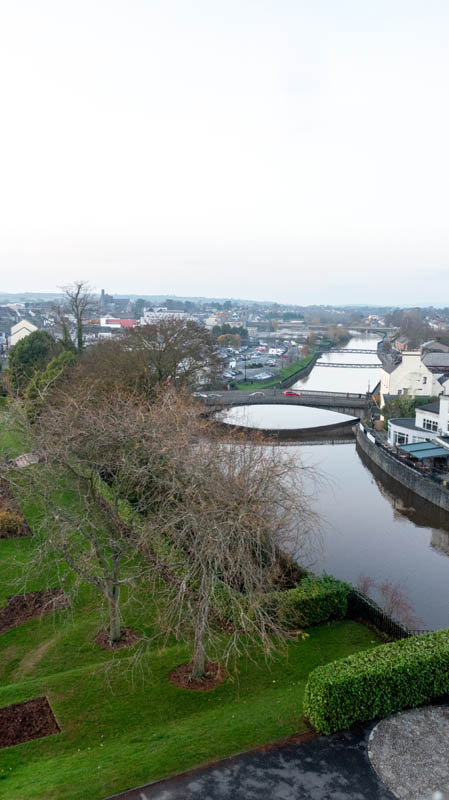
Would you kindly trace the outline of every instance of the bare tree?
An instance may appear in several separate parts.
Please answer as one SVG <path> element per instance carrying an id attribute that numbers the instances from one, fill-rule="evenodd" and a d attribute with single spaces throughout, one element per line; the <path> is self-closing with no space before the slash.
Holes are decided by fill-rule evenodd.
<path id="1" fill-rule="evenodd" d="M 155 323 L 128 330 L 123 339 L 124 347 L 139 357 L 141 368 L 147 375 L 147 380 L 154 385 L 169 381 L 175 385 L 190 384 L 199 379 L 212 380 L 221 364 L 216 351 L 216 345 L 210 333 L 206 328 L 195 321 L 173 318 L 159 320 Z"/>
<path id="2" fill-rule="evenodd" d="M 52 552 L 69 566 L 73 575 L 95 587 L 108 606 L 110 640 L 120 640 L 122 626 L 119 595 L 124 584 L 157 583 L 160 591 L 160 627 L 167 634 L 194 638 L 192 676 L 204 675 L 207 655 L 218 652 L 227 664 L 230 658 L 258 641 L 267 655 L 288 633 L 270 609 L 265 595 L 282 581 L 285 548 L 308 555 L 315 522 L 301 480 L 301 471 L 285 449 L 264 445 L 255 437 L 253 441 L 214 436 L 214 422 L 202 418 L 198 404 L 178 390 L 164 388 L 148 402 L 138 393 L 105 392 L 90 379 L 76 382 L 72 379 L 58 387 L 31 434 L 42 462 L 30 475 L 32 496 L 40 498 L 44 511 L 40 532 L 40 555 Z"/>
<path id="3" fill-rule="evenodd" d="M 268 656 L 276 643 L 290 635 L 282 623 L 271 611 L 265 595 L 281 583 L 285 560 L 282 548 L 295 542 L 297 553 L 301 546 L 309 553 L 316 520 L 301 484 L 300 473 L 284 450 L 238 440 L 231 443 L 210 439 L 201 441 L 184 453 L 184 465 L 173 477 L 173 497 L 160 504 L 147 521 L 148 530 L 157 530 L 171 550 L 167 562 L 178 579 L 164 583 L 165 598 L 160 621 L 167 633 L 194 638 L 191 677 L 197 679 L 205 674 L 207 653 L 218 653 L 226 661 L 257 641 Z"/>
<path id="4" fill-rule="evenodd" d="M 422 620 L 416 615 L 412 605 L 409 600 L 403 587 L 399 584 L 387 580 L 377 583 L 372 577 L 365 575 L 360 575 L 357 582 L 357 588 L 377 603 L 387 615 L 400 622 L 410 628 L 417 629 L 422 625 Z"/>
<path id="5" fill-rule="evenodd" d="M 168 394 L 162 395 L 157 403 L 151 405 L 135 394 L 116 393 L 111 395 L 100 394 L 89 380 L 74 387 L 73 381 L 57 390 L 29 435 L 41 460 L 39 468 L 29 474 L 29 489 L 33 497 L 38 498 L 44 510 L 39 532 L 39 558 L 51 556 L 66 563 L 76 578 L 93 585 L 106 601 L 109 615 L 109 637 L 111 642 L 119 641 L 122 634 L 120 603 L 121 587 L 125 584 L 135 584 L 144 576 L 148 579 L 150 564 L 137 557 L 141 550 L 140 541 L 144 515 L 157 506 L 172 489 L 172 460 L 187 447 L 195 418 L 201 423 L 195 404 L 189 399 Z M 147 554 L 152 549 L 146 532 Z M 152 570 L 159 562 L 154 556 Z"/>
<path id="6" fill-rule="evenodd" d="M 66 298 L 67 303 L 71 313 L 75 319 L 76 331 L 77 349 L 81 352 L 83 348 L 83 319 L 87 310 L 92 306 L 92 297 L 89 284 L 85 281 L 79 280 L 70 285 L 62 287 Z"/>

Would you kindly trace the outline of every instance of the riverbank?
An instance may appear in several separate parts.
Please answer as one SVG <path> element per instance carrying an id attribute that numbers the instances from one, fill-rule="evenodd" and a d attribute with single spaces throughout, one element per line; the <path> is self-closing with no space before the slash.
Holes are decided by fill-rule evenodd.
<path id="1" fill-rule="evenodd" d="M 360 423 L 356 431 L 356 439 L 357 445 L 372 461 L 392 478 L 399 483 L 419 496 L 449 513 L 449 488 L 441 483 L 425 475 L 417 469 L 406 463 L 383 445 L 373 430 Z"/>
<path id="2" fill-rule="evenodd" d="M 306 375 L 310 372 L 317 360 L 322 355 L 321 351 L 303 358 L 283 368 L 272 378 L 262 381 L 249 381 L 237 383 L 237 389 L 242 390 L 262 389 L 279 387 L 286 388 L 300 378 Z"/>

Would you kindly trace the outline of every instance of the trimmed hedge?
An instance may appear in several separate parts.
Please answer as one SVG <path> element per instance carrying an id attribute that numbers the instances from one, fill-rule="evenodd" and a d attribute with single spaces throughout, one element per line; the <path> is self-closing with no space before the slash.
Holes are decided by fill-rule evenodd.
<path id="1" fill-rule="evenodd" d="M 365 722 L 378 717 L 382 718 L 398 711 L 425 703 L 449 693 L 449 628 L 435 632 L 406 639 L 377 647 L 319 667 L 311 672 L 305 689 L 304 713 L 318 732 L 327 734 L 347 728 L 357 722 Z"/>
<path id="2" fill-rule="evenodd" d="M 270 613 L 278 615 L 279 620 L 291 628 L 302 628 L 320 624 L 332 619 L 341 619 L 347 615 L 347 601 L 348 593 L 351 587 L 345 583 L 327 575 L 320 577 L 309 575 L 303 579 L 297 587 L 286 591 L 269 593 L 266 597 L 267 609 Z"/>
<path id="3" fill-rule="evenodd" d="M 15 513 L 8 511 L 0 511 L 0 537 L 18 535 L 23 527 L 23 520 L 21 516 Z"/>

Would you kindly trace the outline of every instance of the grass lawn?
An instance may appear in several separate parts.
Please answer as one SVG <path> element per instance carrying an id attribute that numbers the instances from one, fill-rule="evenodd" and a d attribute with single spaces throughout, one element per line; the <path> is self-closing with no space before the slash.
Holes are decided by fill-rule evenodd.
<path id="1" fill-rule="evenodd" d="M 74 608 L 32 620 L 0 636 L 0 707 L 46 694 L 62 733 L 0 750 L 0 795 L 3 800 L 98 800 L 119 791 L 306 730 L 301 714 L 305 683 L 311 668 L 380 643 L 370 630 L 349 620 L 309 629 L 309 639 L 291 642 L 277 661 L 267 665 L 256 651 L 253 660 L 240 660 L 238 679 L 229 679 L 211 692 L 194 692 L 176 688 L 169 680 L 169 671 L 190 659 L 190 647 L 174 642 L 160 650 L 150 646 L 137 661 L 133 658 L 136 647 L 112 653 L 98 648 L 93 639 L 101 624 L 96 596 L 89 587 L 79 591 Z M 1 585 L 0 605 L 6 604 L 8 595 L 18 592 L 18 581 L 30 563 L 35 543 L 32 539 L 0 540 Z M 151 633 L 151 597 L 147 608 L 129 598 L 124 607 L 124 623 L 141 633 Z M 54 586 L 56 578 L 50 563 L 47 576 L 29 573 L 27 591 L 44 588 L 47 578 Z M 32 528 L 39 512 L 32 499 L 22 503 L 24 515 Z"/>
<path id="2" fill-rule="evenodd" d="M 240 382 L 237 384 L 237 388 L 247 390 L 270 388 L 274 388 L 279 386 L 279 382 L 291 377 L 295 373 L 309 364 L 312 359 L 314 354 L 312 354 L 282 368 L 272 379 L 264 381 Z"/>

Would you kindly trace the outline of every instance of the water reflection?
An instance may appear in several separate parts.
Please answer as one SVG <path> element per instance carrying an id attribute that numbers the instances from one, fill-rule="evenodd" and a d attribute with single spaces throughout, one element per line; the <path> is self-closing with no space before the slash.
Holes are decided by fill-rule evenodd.
<path id="1" fill-rule="evenodd" d="M 289 430 L 332 425 L 356 419 L 348 415 L 324 409 L 302 406 L 275 404 L 266 405 L 254 405 L 234 407 L 217 415 L 220 420 L 225 423 L 263 430 Z"/>
<path id="2" fill-rule="evenodd" d="M 437 506 L 420 497 L 397 481 L 389 476 L 367 457 L 362 448 L 356 447 L 358 456 L 361 462 L 374 478 L 379 490 L 391 504 L 395 516 L 405 517 L 419 527 L 434 527 L 440 529 L 449 538 L 449 514 Z"/>
<path id="3" fill-rule="evenodd" d="M 396 487 L 384 476 L 373 472 L 371 462 L 362 461 L 354 445 L 344 446 L 325 445 L 321 447 L 305 446 L 295 447 L 299 464 L 318 467 L 326 478 L 319 486 L 315 496 L 314 505 L 322 520 L 323 540 L 322 554 L 317 557 L 316 571 L 323 570 L 356 584 L 361 575 L 368 575 L 378 583 L 388 581 L 400 586 L 411 603 L 424 628 L 449 627 L 449 558 L 447 554 L 449 538 L 449 518 L 447 514 L 399 487 L 396 494 Z"/>

